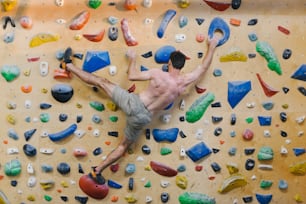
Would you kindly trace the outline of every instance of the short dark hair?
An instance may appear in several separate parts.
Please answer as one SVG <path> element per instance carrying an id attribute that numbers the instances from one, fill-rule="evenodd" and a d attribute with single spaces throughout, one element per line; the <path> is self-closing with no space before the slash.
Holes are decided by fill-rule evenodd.
<path id="1" fill-rule="evenodd" d="M 170 58 L 171 61 L 174 68 L 177 69 L 182 69 L 184 67 L 186 59 L 186 56 L 182 53 L 179 51 L 175 51 L 171 53 Z"/>

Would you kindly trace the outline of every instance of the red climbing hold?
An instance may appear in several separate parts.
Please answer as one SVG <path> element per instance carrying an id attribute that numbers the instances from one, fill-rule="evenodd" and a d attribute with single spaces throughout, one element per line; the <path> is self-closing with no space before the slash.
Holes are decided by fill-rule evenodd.
<path id="1" fill-rule="evenodd" d="M 151 168 L 157 173 L 164 176 L 171 177 L 175 176 L 177 175 L 177 171 L 176 170 L 161 163 L 152 161 L 150 163 Z"/>
<path id="2" fill-rule="evenodd" d="M 231 6 L 231 3 L 217 2 L 205 0 L 202 0 L 206 3 L 212 8 L 218 11 L 223 11 L 227 9 Z"/>
<path id="3" fill-rule="evenodd" d="M 79 185 L 83 192 L 89 196 L 96 199 L 102 199 L 106 197 L 109 191 L 109 187 L 105 184 L 101 185 L 97 183 L 91 178 L 87 175 L 83 175 L 79 180 Z"/>
<path id="4" fill-rule="evenodd" d="M 263 89 L 266 96 L 271 97 L 280 91 L 275 90 L 263 81 L 259 74 L 257 73 L 256 75 Z"/>
<path id="5" fill-rule="evenodd" d="M 283 33 L 287 35 L 291 34 L 290 33 L 290 31 L 286 28 L 282 26 L 278 26 L 278 30 Z"/>

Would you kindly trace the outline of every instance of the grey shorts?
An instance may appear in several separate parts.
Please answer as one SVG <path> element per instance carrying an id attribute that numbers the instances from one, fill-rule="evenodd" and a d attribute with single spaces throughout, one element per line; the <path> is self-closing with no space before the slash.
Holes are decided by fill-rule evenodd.
<path id="1" fill-rule="evenodd" d="M 118 86 L 116 86 L 112 94 L 112 99 L 114 103 L 120 107 L 122 111 L 126 114 L 126 126 L 124 130 L 125 135 L 127 139 L 133 141 L 137 140 L 143 129 L 147 124 L 151 122 L 152 118 L 152 113 L 147 110 L 143 103 L 140 99 L 138 95 L 129 92 L 125 90 Z"/>

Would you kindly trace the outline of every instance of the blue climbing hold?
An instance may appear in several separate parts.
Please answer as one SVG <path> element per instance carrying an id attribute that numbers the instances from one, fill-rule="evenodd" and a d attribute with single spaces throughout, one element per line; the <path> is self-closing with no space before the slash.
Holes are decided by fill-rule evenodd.
<path id="1" fill-rule="evenodd" d="M 272 194 L 265 194 L 267 195 L 263 194 L 257 194 L 256 192 L 256 197 L 257 201 L 261 204 L 269 204 L 271 202 L 272 198 Z"/>
<path id="2" fill-rule="evenodd" d="M 168 129 L 153 129 L 152 134 L 153 134 L 153 138 L 158 142 L 175 142 L 177 138 L 179 130 L 178 128 L 172 128 Z"/>
<path id="3" fill-rule="evenodd" d="M 167 45 L 163 46 L 157 50 L 154 57 L 157 64 L 158 63 L 168 63 L 168 62 L 170 58 L 171 53 L 177 50 L 176 49 L 176 48 L 170 45 Z"/>
<path id="4" fill-rule="evenodd" d="M 77 127 L 77 125 L 75 124 L 70 125 L 68 128 L 67 128 L 59 132 L 55 133 L 48 134 L 49 137 L 51 141 L 55 142 L 60 141 L 68 137 L 76 131 Z"/>
<path id="5" fill-rule="evenodd" d="M 188 155 L 190 159 L 195 162 L 207 156 L 212 153 L 212 150 L 208 147 L 207 146 L 204 142 L 201 142 L 197 144 L 187 150 L 186 153 Z"/>
<path id="6" fill-rule="evenodd" d="M 306 151 L 306 149 L 304 148 L 293 148 L 293 149 L 295 156 L 299 156 L 305 153 Z"/>
<path id="7" fill-rule="evenodd" d="M 251 82 L 249 81 L 235 81 L 233 82 L 228 82 L 228 101 L 232 108 L 234 108 L 246 95 L 251 89 Z"/>
<path id="8" fill-rule="evenodd" d="M 108 183 L 107 183 L 109 187 L 113 188 L 118 189 L 122 188 L 122 185 L 112 180 L 108 180 Z"/>
<path id="9" fill-rule="evenodd" d="M 88 72 L 91 73 L 110 65 L 110 59 L 108 51 L 88 51 L 84 60 L 83 66 L 83 70 Z"/>
<path id="10" fill-rule="evenodd" d="M 258 116 L 258 119 L 260 126 L 270 126 L 271 125 L 272 117 L 270 116 Z"/>
<path id="11" fill-rule="evenodd" d="M 217 46 L 220 46 L 224 44 L 229 39 L 230 35 L 230 29 L 227 23 L 222 19 L 218 17 L 215 17 L 211 22 L 211 23 L 208 30 L 208 35 L 211 39 L 212 38 L 216 31 L 220 31 L 223 35 L 223 36 L 219 41 Z"/>
<path id="12" fill-rule="evenodd" d="M 306 64 L 302 64 L 295 72 L 291 77 L 292 78 L 299 80 L 306 81 Z"/>
<path id="13" fill-rule="evenodd" d="M 157 36 L 160 38 L 162 38 L 164 35 L 166 29 L 169 23 L 176 14 L 176 11 L 171 9 L 170 9 L 168 10 L 167 10 L 163 18 L 157 31 Z"/>

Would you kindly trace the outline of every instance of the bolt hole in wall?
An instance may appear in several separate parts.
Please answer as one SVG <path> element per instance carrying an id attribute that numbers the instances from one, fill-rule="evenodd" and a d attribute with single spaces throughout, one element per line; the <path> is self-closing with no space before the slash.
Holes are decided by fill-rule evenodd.
<path id="1" fill-rule="evenodd" d="M 301 182 L 306 172 L 305 147 L 305 79 L 305 47 L 301 40 L 305 37 L 304 1 L 240 1 L 172 0 L 145 2 L 140 0 L 127 2 L 106 0 L 102 2 L 98 0 L 50 1 L 3 0 L 1 16 L 3 26 L 8 16 L 14 21 L 15 28 L 8 22 L 1 32 L 2 40 L 0 54 L 1 84 L 3 89 L 0 93 L 1 116 L 0 171 L 0 203 L 182 203 L 299 203 L 305 200 L 305 183 Z M 137 65 L 141 71 L 154 68 L 165 69 L 170 50 L 180 50 L 189 58 L 182 72 L 190 72 L 200 64 L 206 53 L 210 27 L 212 32 L 225 40 L 216 49 L 212 63 L 205 76 L 191 86 L 169 107 L 157 115 L 145 129 L 138 140 L 120 160 L 102 173 L 107 183 L 101 184 L 88 177 L 88 173 L 118 145 L 124 135 L 125 115 L 101 90 L 87 85 L 70 73 L 64 72 L 60 67 L 66 47 L 72 47 L 74 65 L 117 83 L 130 92 L 139 93 L 148 83 L 128 81 L 126 51 L 134 48 L 137 53 Z M 71 30 L 70 26 L 76 18 L 79 30 Z M 127 27 L 121 29 L 121 19 L 126 19 Z M 109 28 L 118 35 L 110 39 Z M 24 19 L 31 23 L 24 27 Z"/>

